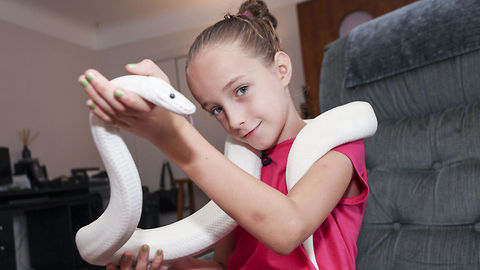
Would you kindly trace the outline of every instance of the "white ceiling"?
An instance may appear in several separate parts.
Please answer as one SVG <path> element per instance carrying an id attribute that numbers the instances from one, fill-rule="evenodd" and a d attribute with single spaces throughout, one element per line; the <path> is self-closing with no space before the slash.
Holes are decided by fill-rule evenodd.
<path id="1" fill-rule="evenodd" d="M 139 40 L 211 24 L 223 17 L 227 11 L 232 13 L 236 12 L 242 0 L 108 0 L 0 0 L 0 19 L 39 32 L 86 47 L 98 50 Z M 273 8 L 305 1 L 306 0 L 265 0 L 269 8 Z"/>

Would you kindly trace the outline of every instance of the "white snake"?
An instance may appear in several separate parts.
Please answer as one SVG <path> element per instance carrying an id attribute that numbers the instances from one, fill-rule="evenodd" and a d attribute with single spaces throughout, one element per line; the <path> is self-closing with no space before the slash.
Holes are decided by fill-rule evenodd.
<path id="1" fill-rule="evenodd" d="M 166 263 L 188 256 L 197 254 L 213 245 L 233 230 L 237 224 L 212 201 L 193 214 L 182 220 L 160 228 L 141 230 L 136 230 L 142 211 L 142 193 L 141 182 L 134 162 L 116 127 L 106 124 L 90 113 L 90 124 L 93 137 L 109 176 L 110 186 L 110 201 L 104 213 L 95 221 L 79 230 L 76 235 L 76 244 L 82 259 L 94 265 L 118 264 L 123 253 L 128 251 L 135 256 L 143 244 L 148 244 L 151 250 L 163 249 Z M 317 159 L 333 148 L 344 143 L 371 136 L 376 132 L 377 122 L 373 109 L 368 103 L 358 101 L 337 107 L 322 114 L 308 123 L 299 133 L 293 144 L 288 157 L 286 175 L 288 192 Z M 110 82 L 114 85 L 134 92 L 153 103 L 179 114 L 189 115 L 195 112 L 195 107 L 191 102 L 167 83 L 158 78 L 133 75 L 116 78 Z M 260 179 L 261 159 L 241 143 L 228 138 L 225 147 L 225 154 L 227 158 L 255 177 Z M 318 270 L 314 253 L 312 235 L 302 244 L 312 262 Z M 150 252 L 149 260 L 153 260 L 154 252 Z"/>

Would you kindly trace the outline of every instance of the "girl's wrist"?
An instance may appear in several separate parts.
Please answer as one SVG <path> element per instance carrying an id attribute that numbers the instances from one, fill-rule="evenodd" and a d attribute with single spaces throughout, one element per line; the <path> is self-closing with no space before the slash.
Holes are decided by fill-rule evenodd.
<path id="1" fill-rule="evenodd" d="M 152 137 L 148 139 L 155 145 L 161 149 L 164 149 L 176 141 L 187 130 L 190 123 L 182 116 L 172 113 L 170 113 L 168 122 L 170 122 L 169 126 L 164 123 L 158 123 L 158 130 L 152 134 Z M 165 121 L 163 118 L 161 121 Z"/>

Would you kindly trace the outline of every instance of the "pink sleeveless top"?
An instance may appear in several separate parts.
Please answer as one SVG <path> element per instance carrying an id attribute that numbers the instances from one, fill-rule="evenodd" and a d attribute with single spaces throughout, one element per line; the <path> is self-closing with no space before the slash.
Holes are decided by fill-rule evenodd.
<path id="1" fill-rule="evenodd" d="M 332 149 L 346 155 L 351 160 L 356 173 L 353 178 L 359 182 L 362 188 L 360 195 L 354 197 L 342 198 L 338 204 L 318 229 L 314 232 L 313 239 L 316 259 L 320 269 L 334 270 L 339 269 L 343 270 L 355 269 L 355 260 L 357 253 L 356 243 L 363 217 L 368 193 L 368 189 L 364 153 L 364 143 L 362 139 L 336 147 Z M 301 245 L 287 255 L 279 255 L 266 247 L 240 226 L 233 231 L 234 236 L 235 248 L 228 262 L 228 269 L 304 269 L 315 269 Z M 275 188 L 285 194 L 287 193 L 286 182 L 286 165 L 288 153 L 292 145 L 294 137 L 277 145 L 271 149 L 267 150 L 268 157 L 272 160 L 271 164 L 263 167 L 261 172 L 262 181 Z"/>

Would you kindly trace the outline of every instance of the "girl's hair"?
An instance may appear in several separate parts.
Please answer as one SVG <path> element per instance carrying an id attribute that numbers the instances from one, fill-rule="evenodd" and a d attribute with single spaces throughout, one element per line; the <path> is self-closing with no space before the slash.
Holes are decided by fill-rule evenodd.
<path id="1" fill-rule="evenodd" d="M 197 53 L 207 46 L 230 42 L 239 44 L 240 47 L 248 52 L 252 53 L 254 57 L 258 57 L 264 61 L 267 65 L 273 62 L 275 54 L 281 50 L 279 39 L 276 32 L 277 21 L 274 16 L 270 13 L 265 3 L 260 0 L 247 0 L 242 3 L 237 14 L 235 15 L 228 14 L 224 16 L 224 19 L 209 27 L 202 32 L 196 39 L 190 48 L 186 64 L 187 70 L 190 61 L 194 58 Z"/>

